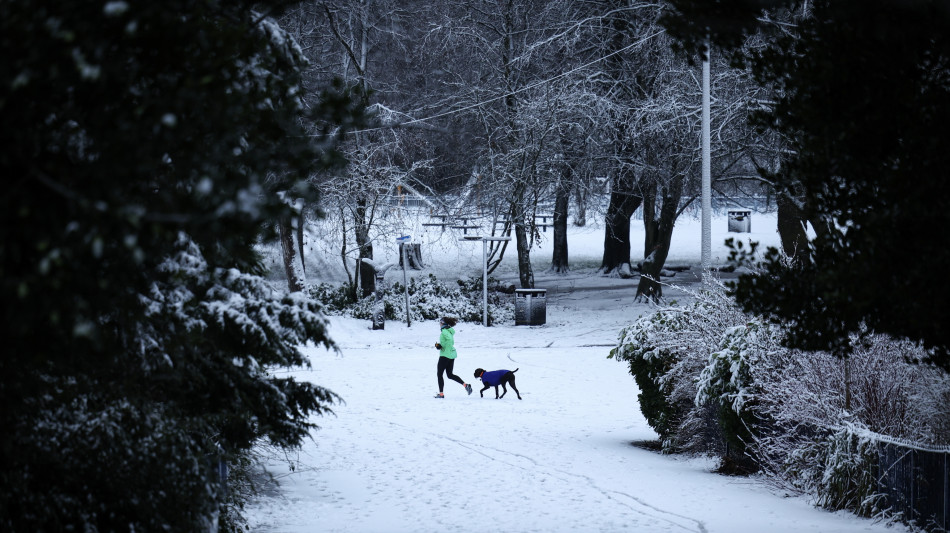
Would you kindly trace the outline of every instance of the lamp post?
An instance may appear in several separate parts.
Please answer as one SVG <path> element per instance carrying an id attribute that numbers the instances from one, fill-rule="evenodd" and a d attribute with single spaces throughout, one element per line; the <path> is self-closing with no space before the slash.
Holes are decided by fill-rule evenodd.
<path id="1" fill-rule="evenodd" d="M 489 241 L 496 242 L 510 241 L 512 237 L 505 237 L 483 236 L 471 235 L 473 236 L 466 236 L 458 240 L 461 242 L 481 241 L 483 245 L 482 269 L 483 271 L 483 326 L 488 327 L 487 296 L 487 247 Z"/>
<path id="2" fill-rule="evenodd" d="M 710 111 L 710 55 L 711 51 L 710 42 L 707 40 L 702 66 L 702 130 L 701 134 L 702 154 L 701 168 L 702 174 L 702 228 L 701 261 L 703 270 L 711 268 L 711 186 Z"/>

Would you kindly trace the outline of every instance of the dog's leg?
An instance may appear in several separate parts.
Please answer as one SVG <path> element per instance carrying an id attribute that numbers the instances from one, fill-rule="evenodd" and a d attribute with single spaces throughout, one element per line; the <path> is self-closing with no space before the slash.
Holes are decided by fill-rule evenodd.
<path id="1" fill-rule="evenodd" d="M 498 385 L 495 385 L 494 387 L 496 395 L 496 399 L 499 399 L 498 389 Z"/>
<path id="2" fill-rule="evenodd" d="M 507 389 L 503 380 L 501 384 L 504 392 L 500 395 L 502 399 L 507 392 Z"/>
<path id="3" fill-rule="evenodd" d="M 486 385 L 478 392 L 480 392 L 480 396 L 483 397 L 483 392 L 491 387 L 489 386 L 491 385 Z"/>
<path id="4" fill-rule="evenodd" d="M 520 401 L 522 399 L 520 395 L 520 393 L 516 387 L 515 382 L 514 376 L 512 373 L 509 383 L 512 387 L 514 391 L 515 391 L 518 398 Z"/>

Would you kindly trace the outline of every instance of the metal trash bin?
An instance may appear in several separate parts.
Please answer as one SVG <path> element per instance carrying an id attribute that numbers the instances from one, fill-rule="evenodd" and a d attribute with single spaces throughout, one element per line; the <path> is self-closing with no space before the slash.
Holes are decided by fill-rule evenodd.
<path id="1" fill-rule="evenodd" d="M 751 233 L 751 210 L 742 209 L 740 210 L 728 210 L 728 232 Z"/>
<path id="2" fill-rule="evenodd" d="M 515 325 L 544 325 L 546 322 L 546 289 L 515 289 Z"/>

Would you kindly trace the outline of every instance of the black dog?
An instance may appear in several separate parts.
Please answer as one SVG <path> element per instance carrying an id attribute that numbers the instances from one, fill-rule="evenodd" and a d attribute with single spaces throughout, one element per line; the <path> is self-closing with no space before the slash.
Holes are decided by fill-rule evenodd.
<path id="1" fill-rule="evenodd" d="M 474 374 L 475 377 L 482 380 L 484 387 L 480 391 L 480 396 L 483 397 L 483 391 L 494 385 L 497 400 L 503 398 L 507 391 L 506 384 L 510 385 L 515 392 L 519 400 L 522 399 L 518 390 L 515 384 L 515 377 L 514 373 L 518 371 L 517 367 L 514 371 L 504 370 L 499 370 L 487 372 L 483 369 L 477 368 Z M 500 384 L 504 391 L 499 397 L 498 390 Z"/>

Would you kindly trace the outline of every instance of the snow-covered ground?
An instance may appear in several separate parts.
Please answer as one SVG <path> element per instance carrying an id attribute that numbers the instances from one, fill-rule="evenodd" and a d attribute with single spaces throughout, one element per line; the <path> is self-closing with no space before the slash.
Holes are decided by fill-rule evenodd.
<path id="1" fill-rule="evenodd" d="M 813 507 L 807 499 L 777 494 L 755 478 L 727 477 L 710 472 L 716 465 L 712 459 L 664 456 L 631 444 L 657 438 L 637 407 L 637 388 L 625 365 L 606 358 L 620 330 L 651 307 L 632 302 L 637 280 L 600 277 L 590 267 L 566 276 L 538 275 L 537 286 L 549 289 L 545 326 L 459 324 L 456 328 L 457 361 L 454 372 L 476 387 L 471 397 L 457 384 L 447 380 L 445 400 L 435 399 L 438 323 L 387 322 L 385 331 L 370 331 L 368 321 L 332 317 L 330 333 L 341 349 L 339 354 L 307 347 L 313 370 L 295 372 L 298 377 L 330 388 L 345 400 L 333 416 L 316 420 L 322 427 L 294 458 L 293 472 L 285 461 L 274 461 L 270 468 L 280 478 L 280 490 L 257 501 L 247 509 L 252 532 L 440 532 L 445 531 L 570 532 L 876 532 L 905 530 L 842 513 L 830 513 Z M 713 256 L 725 261 L 724 237 L 744 237 L 777 246 L 774 215 L 754 215 L 752 234 L 726 234 L 726 219 L 714 219 Z M 699 221 L 681 220 L 675 235 L 669 264 L 699 263 Z M 480 383 L 472 376 L 475 368 L 515 370 L 522 401 L 511 392 L 497 401 L 492 388 L 479 397 Z M 590 264 L 599 260 L 602 231 L 571 229 L 571 257 Z M 439 277 L 478 271 L 480 249 L 474 264 L 426 259 Z M 539 271 L 551 259 L 549 242 L 534 252 Z M 683 290 L 668 286 L 664 294 L 670 298 L 689 298 Z M 634 241 L 642 243 L 642 227 L 634 225 Z"/>

